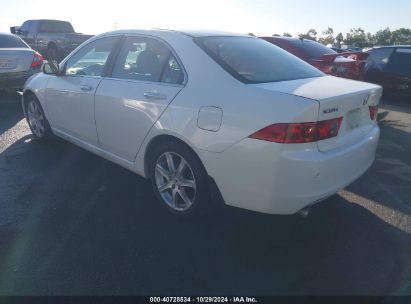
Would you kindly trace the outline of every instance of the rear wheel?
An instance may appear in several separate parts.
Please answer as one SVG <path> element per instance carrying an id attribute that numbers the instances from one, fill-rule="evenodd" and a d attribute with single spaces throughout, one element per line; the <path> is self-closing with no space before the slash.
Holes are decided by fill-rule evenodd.
<path id="1" fill-rule="evenodd" d="M 213 203 L 211 199 L 207 174 L 203 166 L 199 160 L 190 149 L 181 144 L 173 142 L 168 142 L 157 147 L 154 151 L 150 168 L 152 185 L 155 193 L 160 202 L 173 214 L 184 217 L 193 217 L 206 214 L 211 208 Z"/>
<path id="2" fill-rule="evenodd" d="M 48 139 L 52 137 L 52 134 L 50 126 L 46 118 L 43 110 L 38 100 L 33 96 L 25 97 L 26 117 L 30 128 L 35 138 L 35 139 L 43 141 Z"/>

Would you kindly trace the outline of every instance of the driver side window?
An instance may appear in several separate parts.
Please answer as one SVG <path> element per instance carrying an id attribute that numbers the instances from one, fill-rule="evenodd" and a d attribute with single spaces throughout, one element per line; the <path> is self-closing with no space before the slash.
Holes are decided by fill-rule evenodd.
<path id="1" fill-rule="evenodd" d="M 67 62 L 65 72 L 65 76 L 102 76 L 104 70 L 107 63 L 109 57 L 115 45 L 118 40 L 118 37 L 107 37 L 92 42 L 86 45 L 82 48 L 70 58 Z"/>

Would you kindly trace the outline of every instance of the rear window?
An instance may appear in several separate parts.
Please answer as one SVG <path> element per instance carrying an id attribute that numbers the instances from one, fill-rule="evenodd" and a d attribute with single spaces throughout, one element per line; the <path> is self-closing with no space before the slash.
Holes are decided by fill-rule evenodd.
<path id="1" fill-rule="evenodd" d="M 320 43 L 315 42 L 315 41 L 304 39 L 300 40 L 288 40 L 287 42 L 291 45 L 298 49 L 305 54 L 310 58 L 318 58 L 324 55 L 329 54 L 337 54 L 337 52 L 327 47 Z"/>
<path id="2" fill-rule="evenodd" d="M 373 49 L 368 57 L 366 61 L 367 67 L 367 68 L 371 68 L 383 71 L 387 64 L 389 63 L 391 54 L 392 54 L 394 49 L 392 48 L 381 48 L 377 49 Z"/>
<path id="3" fill-rule="evenodd" d="M 387 71 L 392 72 L 394 72 L 403 75 L 411 75 L 411 48 L 398 48 L 392 55 L 390 59 L 390 61 L 387 67 Z"/>
<path id="4" fill-rule="evenodd" d="M 28 48 L 28 46 L 19 38 L 13 35 L 1 35 L 0 33 L 0 48 Z"/>
<path id="5" fill-rule="evenodd" d="M 74 31 L 73 27 L 72 26 L 69 22 L 63 21 L 55 21 L 49 20 L 51 21 L 41 21 L 40 24 L 39 32 L 42 33 L 73 33 Z"/>
<path id="6" fill-rule="evenodd" d="M 275 82 L 324 76 L 325 74 L 291 54 L 272 44 L 264 40 L 250 37 L 206 37 L 202 38 L 196 38 L 195 42 L 212 58 L 223 68 L 229 73 L 237 79 L 245 83 L 258 83 Z"/>

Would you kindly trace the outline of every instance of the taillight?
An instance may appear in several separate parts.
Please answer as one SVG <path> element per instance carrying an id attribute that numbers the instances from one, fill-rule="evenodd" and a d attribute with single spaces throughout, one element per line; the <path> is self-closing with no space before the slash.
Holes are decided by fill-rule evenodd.
<path id="1" fill-rule="evenodd" d="M 317 122 L 297 123 L 286 123 L 274 124 L 260 130 L 249 136 L 250 138 L 286 144 L 297 143 L 306 143 L 319 141 L 337 136 L 342 122 L 343 117 L 334 119 Z"/>
<path id="2" fill-rule="evenodd" d="M 378 106 L 369 106 L 370 118 L 372 120 L 376 120 L 378 112 Z"/>
<path id="3" fill-rule="evenodd" d="M 37 52 L 35 52 L 34 55 L 33 60 L 31 64 L 31 68 L 35 69 L 36 68 L 42 65 L 43 63 L 43 58 L 41 54 Z"/>
<path id="4" fill-rule="evenodd" d="M 333 65 L 329 64 L 325 64 L 323 65 L 319 65 L 318 68 L 319 69 L 324 73 L 327 74 L 331 74 L 333 73 L 335 68 L 334 67 Z"/>

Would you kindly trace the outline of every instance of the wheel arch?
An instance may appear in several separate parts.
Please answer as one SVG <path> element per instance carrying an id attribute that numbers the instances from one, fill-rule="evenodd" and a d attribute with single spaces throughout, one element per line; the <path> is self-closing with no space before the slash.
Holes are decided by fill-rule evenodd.
<path id="1" fill-rule="evenodd" d="M 157 135 L 151 139 L 150 140 L 146 147 L 144 154 L 144 172 L 147 177 L 150 177 L 149 166 L 149 165 L 152 160 L 152 155 L 151 155 L 154 149 L 160 145 L 165 142 L 174 142 L 182 145 L 189 149 L 202 165 L 206 173 L 208 171 L 207 170 L 201 158 L 195 150 L 188 144 L 183 140 L 175 136 L 168 134 L 159 134 L 161 135 Z"/>
<path id="2" fill-rule="evenodd" d="M 191 146 L 182 139 L 172 135 L 166 134 L 160 134 L 152 138 L 147 145 L 144 154 L 144 172 L 146 177 L 151 178 L 149 170 L 149 166 L 151 161 L 152 161 L 151 156 L 153 150 L 160 145 L 165 142 L 169 142 L 171 141 L 182 145 L 189 149 L 193 154 L 195 158 L 199 161 L 206 173 L 208 177 L 211 194 L 212 199 L 216 202 L 223 204 L 224 200 L 219 188 L 212 176 L 210 176 L 205 165 L 203 161 L 199 155 L 192 146 Z"/>
<path id="3" fill-rule="evenodd" d="M 27 98 L 30 96 L 36 98 L 38 101 L 39 99 L 33 91 L 29 89 L 27 89 L 23 92 L 22 99 L 22 105 L 23 111 L 25 116 L 27 116 L 26 110 L 26 106 Z"/>

